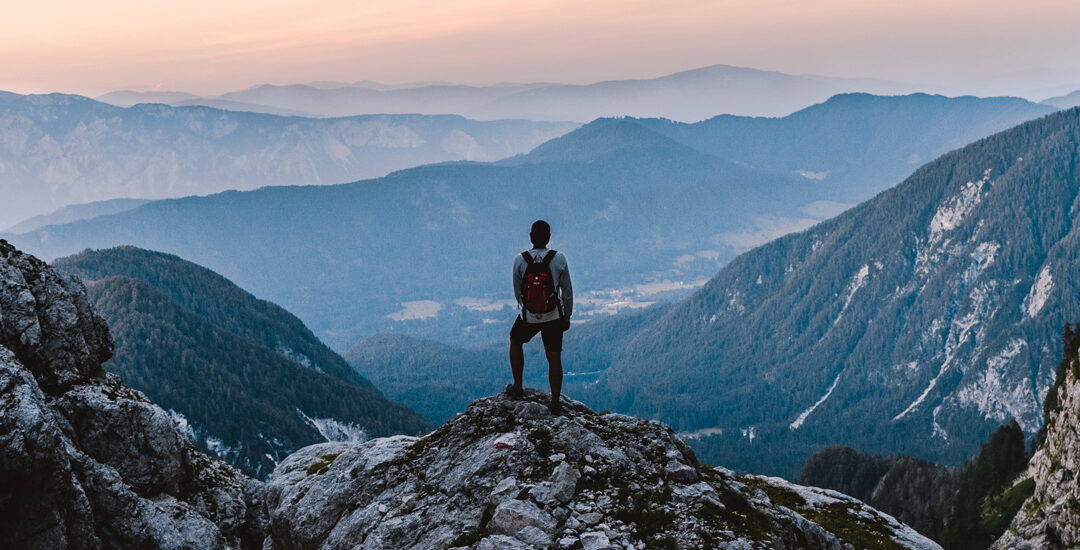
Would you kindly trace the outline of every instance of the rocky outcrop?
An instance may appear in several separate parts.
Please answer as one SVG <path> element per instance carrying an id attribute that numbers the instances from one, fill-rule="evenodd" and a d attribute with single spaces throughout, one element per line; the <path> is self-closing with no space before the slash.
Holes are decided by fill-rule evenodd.
<path id="1" fill-rule="evenodd" d="M 1077 481 L 1080 470 L 1080 336 L 1066 329 L 1064 359 L 1058 371 L 1056 383 L 1046 396 L 1044 436 L 1042 444 L 1029 461 L 1027 469 L 1013 484 L 1012 493 L 1030 494 L 1019 508 L 1008 529 L 993 545 L 994 549 L 1018 549 L 1074 548 L 1080 546 L 1080 488 Z"/>
<path id="2" fill-rule="evenodd" d="M 261 500 L 263 488 L 224 463 L 204 456 L 185 439 L 166 412 L 103 370 L 102 365 L 113 353 L 106 324 L 91 311 L 82 284 L 75 278 L 59 274 L 41 261 L 22 253 L 0 239 L 0 527 L 6 548 L 258 548 L 262 543 L 266 521 Z"/>
<path id="3" fill-rule="evenodd" d="M 270 478 L 265 498 L 270 516 L 270 546 L 276 550 L 298 549 L 559 548 L 571 549 L 718 548 L 939 548 L 936 544 L 888 516 L 837 492 L 794 485 L 777 478 L 738 476 L 728 470 L 699 465 L 692 451 L 664 424 L 621 415 L 594 412 L 577 402 L 564 399 L 564 415 L 552 416 L 545 405 L 548 395 L 529 389 L 521 401 L 503 394 L 478 400 L 439 429 L 421 438 L 399 436 L 356 443 L 325 443 L 304 448 L 282 461 Z"/>
<path id="4" fill-rule="evenodd" d="M 77 279 L 62 276 L 34 257 L 20 253 L 5 241 L 0 240 L 0 311 L 0 343 L 14 353 L 23 366 L 29 369 L 44 390 L 58 391 L 81 379 L 103 375 L 101 364 L 112 356 L 112 344 L 105 321 L 92 313 L 83 285 Z"/>

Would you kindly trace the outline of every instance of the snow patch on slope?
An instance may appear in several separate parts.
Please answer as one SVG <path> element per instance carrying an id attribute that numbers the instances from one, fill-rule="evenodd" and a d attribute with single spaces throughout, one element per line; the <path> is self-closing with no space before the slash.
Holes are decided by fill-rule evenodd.
<path id="1" fill-rule="evenodd" d="M 983 189 L 990 180 L 990 169 L 986 169 L 981 180 L 966 183 L 957 195 L 950 197 L 939 206 L 931 220 L 927 230 L 927 239 L 924 245 L 920 246 L 916 254 L 915 268 L 917 273 L 924 276 L 929 274 L 931 265 L 938 260 L 942 251 L 949 245 L 950 241 L 945 235 L 960 226 L 967 215 L 981 202 L 983 195 Z"/>
<path id="2" fill-rule="evenodd" d="M 313 426 L 326 441 L 349 442 L 362 442 L 368 439 L 366 432 L 363 428 L 355 424 L 347 422 L 343 422 L 333 418 L 311 418 L 298 408 L 297 413 L 302 417 L 304 421 Z"/>
<path id="3" fill-rule="evenodd" d="M 816 402 L 807 409 L 800 413 L 796 420 L 789 425 L 789 429 L 793 431 L 799 429 L 811 413 L 826 400 L 827 400 L 835 389 L 840 379 L 840 374 L 838 374 L 824 395 Z"/>
<path id="4" fill-rule="evenodd" d="M 307 368 L 313 368 L 318 371 L 323 372 L 318 368 L 313 366 L 311 359 L 302 353 L 298 352 L 279 342 L 275 349 L 276 352 L 290 360 L 299 364 Z"/>
<path id="5" fill-rule="evenodd" d="M 958 353 L 963 346 L 973 339 L 977 340 L 981 339 L 981 331 L 972 332 L 977 327 L 984 328 L 986 321 L 992 317 L 997 310 L 991 311 L 993 301 L 990 294 L 993 288 L 993 283 L 986 285 L 981 285 L 974 289 L 970 295 L 971 311 L 965 315 L 952 321 L 945 343 L 944 352 L 944 359 L 937 374 L 919 396 L 901 412 L 892 418 L 893 422 L 901 419 L 923 403 L 942 378 L 946 374 L 953 368 Z M 936 320 L 930 325 L 936 331 L 943 325 Z"/>
<path id="6" fill-rule="evenodd" d="M 929 230 L 929 241 L 934 242 L 940 240 L 943 233 L 954 229 L 960 225 L 964 218 L 981 200 L 983 187 L 988 183 L 991 170 L 987 168 L 982 179 L 975 182 L 968 182 L 961 189 L 960 193 L 952 197 L 938 208 L 930 223 Z"/>
<path id="7" fill-rule="evenodd" d="M 1036 428 L 1024 420 L 1033 418 L 1032 413 L 1037 412 L 1039 407 L 1031 390 L 1031 381 L 1025 376 L 1010 387 L 1010 378 L 1006 366 L 1028 346 L 1024 339 L 1014 338 L 1008 342 L 1004 348 L 986 361 L 986 369 L 978 375 L 974 383 L 960 389 L 956 394 L 956 398 L 960 405 L 974 406 L 986 419 L 1001 422 L 1014 418 L 1026 432 Z"/>
<path id="8" fill-rule="evenodd" d="M 971 253 L 972 262 L 964 272 L 962 276 L 962 280 L 965 284 L 969 284 L 977 279 L 986 269 L 992 265 L 996 258 L 996 255 L 1001 245 L 996 242 L 985 242 L 978 245 L 975 250 Z"/>
<path id="9" fill-rule="evenodd" d="M 864 286 L 868 280 L 869 276 L 869 264 L 864 264 L 854 276 L 847 286 L 845 300 L 840 312 L 833 324 L 838 323 L 849 306 L 856 292 Z"/>
<path id="10" fill-rule="evenodd" d="M 1022 309 L 1028 318 L 1033 318 L 1044 306 L 1050 294 L 1053 284 L 1053 280 L 1049 265 L 1046 265 L 1038 274 L 1034 283 L 1023 303 Z"/>
<path id="11" fill-rule="evenodd" d="M 205 440 L 205 444 L 207 449 L 219 458 L 229 461 L 229 457 L 234 456 L 239 454 L 239 447 L 235 449 L 225 444 L 222 439 L 215 437 L 207 437 Z"/>

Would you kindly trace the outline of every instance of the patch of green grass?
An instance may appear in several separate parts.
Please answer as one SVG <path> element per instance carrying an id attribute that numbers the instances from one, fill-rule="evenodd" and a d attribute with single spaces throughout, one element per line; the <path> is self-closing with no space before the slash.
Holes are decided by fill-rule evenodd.
<path id="1" fill-rule="evenodd" d="M 999 495 L 991 496 L 984 501 L 981 510 L 980 519 L 983 529 L 992 534 L 999 535 L 1004 532 L 1024 503 L 1035 491 L 1035 481 L 1031 477 L 1012 486 Z"/>
<path id="2" fill-rule="evenodd" d="M 870 521 L 859 515 L 850 503 L 842 502 L 834 502 L 819 508 L 807 508 L 798 512 L 802 515 L 856 548 L 870 550 L 904 550 L 903 546 L 893 539 L 891 531 L 885 528 L 881 523 Z"/>
<path id="3" fill-rule="evenodd" d="M 752 488 L 762 490 L 769 498 L 773 503 L 796 511 L 807 505 L 805 499 L 797 493 L 786 488 L 770 484 L 762 479 L 748 476 L 737 478 L 741 482 Z"/>
<path id="4" fill-rule="evenodd" d="M 753 506 L 745 495 L 733 489 L 725 483 L 714 484 L 723 507 L 719 506 L 705 500 L 698 509 L 698 515 L 711 527 L 718 530 L 729 529 L 738 535 L 747 537 L 752 540 L 759 541 L 768 539 L 771 529 L 771 521 L 767 515 Z"/>
<path id="5" fill-rule="evenodd" d="M 328 471 L 329 467 L 341 453 L 329 453 L 321 456 L 319 460 L 309 466 L 306 471 L 307 475 L 321 475 Z"/>

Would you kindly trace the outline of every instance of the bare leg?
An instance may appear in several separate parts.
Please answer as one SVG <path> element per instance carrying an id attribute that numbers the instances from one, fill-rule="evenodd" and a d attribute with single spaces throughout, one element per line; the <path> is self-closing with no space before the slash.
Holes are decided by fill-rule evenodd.
<path id="1" fill-rule="evenodd" d="M 561 389 L 563 377 L 563 372 L 560 352 L 546 352 L 546 356 L 549 364 L 549 381 L 551 392 L 551 401 L 553 410 L 561 409 L 559 402 L 561 394 Z"/>
<path id="2" fill-rule="evenodd" d="M 523 388 L 523 370 L 524 366 L 523 343 L 511 336 L 510 341 L 509 358 L 515 389 L 519 396 Z"/>

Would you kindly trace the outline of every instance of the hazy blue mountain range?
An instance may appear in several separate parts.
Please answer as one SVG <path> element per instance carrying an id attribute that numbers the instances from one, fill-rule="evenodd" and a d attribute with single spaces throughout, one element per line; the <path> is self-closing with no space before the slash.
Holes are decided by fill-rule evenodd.
<path id="1" fill-rule="evenodd" d="M 714 65 L 655 78 L 605 81 L 584 85 L 549 83 L 508 84 L 481 86 L 440 83 L 388 86 L 370 82 L 279 85 L 263 85 L 214 97 L 192 98 L 185 94 L 176 94 L 176 100 L 159 92 L 146 92 L 145 101 L 161 101 L 172 104 L 201 104 L 219 106 L 218 101 L 227 101 L 266 111 L 286 110 L 320 116 L 343 116 L 384 113 L 458 114 L 479 120 L 518 118 L 534 120 L 587 122 L 596 118 L 615 116 L 657 117 L 693 122 L 724 113 L 754 116 L 783 116 L 841 92 L 904 93 L 912 91 L 908 86 L 883 81 L 789 74 L 723 65 Z M 127 105 L 140 100 L 138 92 L 115 92 L 99 97 L 103 101 Z"/>
<path id="2" fill-rule="evenodd" d="M 577 124 L 512 121 L 475 122 L 458 116 L 383 115 L 328 119 L 297 118 L 197 107 L 180 108 L 148 103 L 124 109 L 72 94 L 22 95 L 0 92 L 0 192 L 6 199 L 0 207 L 0 228 L 72 204 L 119 198 L 164 198 L 285 184 L 328 184 L 379 176 L 398 169 L 435 162 L 455 160 L 491 161 L 531 150 L 534 146 L 573 129 Z"/>
<path id="3" fill-rule="evenodd" d="M 1018 98 L 1003 97 L 981 98 L 970 96 L 951 98 L 939 95 L 876 96 L 867 94 L 842 94 L 782 118 L 758 118 L 721 115 L 692 125 L 657 119 L 641 120 L 646 127 L 696 149 L 725 158 L 736 160 L 757 168 L 798 173 L 809 180 L 808 184 L 830 188 L 834 200 L 850 203 L 860 202 L 893 185 L 923 164 L 946 152 L 1031 119 L 1051 113 L 1054 108 Z"/>
<path id="4" fill-rule="evenodd" d="M 151 201 L 153 199 L 131 199 L 122 198 L 88 203 L 70 205 L 52 212 L 26 219 L 15 225 L 4 230 L 13 233 L 23 233 L 35 230 L 49 225 L 62 224 L 130 210 Z"/>
<path id="5" fill-rule="evenodd" d="M 1060 109 L 1065 109 L 1074 107 L 1080 105 L 1080 90 L 1078 90 L 1062 96 L 1052 97 L 1042 101 L 1041 103 L 1053 106 Z"/>
<path id="6" fill-rule="evenodd" d="M 811 229 L 779 239 L 739 256 L 689 299 L 629 319 L 618 328 L 593 337 L 584 330 L 567 334 L 566 350 L 587 350 L 588 357 L 567 358 L 567 370 L 593 373 L 591 382 L 566 390 L 593 406 L 662 419 L 682 429 L 705 461 L 794 477 L 810 455 L 827 445 L 842 444 L 879 454 L 905 454 L 954 466 L 971 457 L 992 430 L 1013 417 L 1029 438 L 1040 428 L 1042 399 L 1053 381 L 1060 327 L 1080 312 L 1075 297 L 1080 243 L 1075 227 L 1080 175 L 1076 170 L 1080 141 L 1080 109 L 1057 113 L 976 142 L 924 166 L 897 187 Z M 420 388 L 439 376 L 440 363 L 434 362 L 408 373 L 412 386 L 398 379 L 397 395 L 420 395 Z M 363 373 L 377 370 L 387 363 L 369 346 L 362 362 L 350 359 Z M 493 371 L 504 375 L 505 360 L 493 349 L 487 359 Z"/>
<path id="7" fill-rule="evenodd" d="M 401 433 L 420 434 L 432 426 L 410 409 L 390 401 L 312 334 L 299 319 L 272 303 L 256 299 L 218 274 L 174 256 L 128 247 L 77 254 L 54 262 L 56 269 L 83 277 L 96 312 L 106 319 L 115 343 L 115 353 L 105 367 L 164 407 L 175 412 L 194 443 L 258 477 L 267 476 L 277 462 L 300 447 L 328 440 L 348 440 Z"/>
<path id="8" fill-rule="evenodd" d="M 155 103 L 175 105 L 186 101 L 202 99 L 197 95 L 185 92 L 117 90 L 93 98 L 98 101 L 121 107 L 129 107 L 141 103 Z"/>
<path id="9" fill-rule="evenodd" d="M 568 140 L 599 132 L 620 144 L 593 157 L 526 163 L 514 166 L 473 163 L 433 165 L 397 172 L 384 178 L 336 186 L 270 187 L 258 190 L 153 202 L 129 211 L 11 236 L 11 240 L 50 259 L 82 250 L 127 244 L 174 253 L 211 268 L 246 288 L 294 311 L 325 340 L 343 349 L 365 336 L 393 330 L 457 341 L 484 341 L 503 333 L 513 310 L 508 279 L 513 256 L 528 246 L 528 229 L 533 219 L 546 218 L 555 226 L 554 246 L 567 252 L 578 292 L 579 318 L 584 319 L 614 302 L 643 306 L 665 292 L 683 290 L 713 274 L 735 250 L 720 232 L 737 232 L 753 216 L 794 216 L 815 196 L 797 175 L 759 171 L 688 148 L 628 120 L 608 119 L 594 123 Z"/>
<path id="10" fill-rule="evenodd" d="M 125 243 L 174 253 L 216 270 L 253 292 L 285 306 L 302 318 L 326 341 L 341 351 L 367 335 L 390 331 L 454 342 L 502 341 L 512 310 L 505 271 L 512 256 L 527 246 L 527 226 L 534 218 L 547 218 L 556 228 L 553 246 L 569 254 L 582 313 L 611 312 L 685 295 L 737 253 L 791 231 L 800 230 L 843 209 L 853 184 L 850 178 L 811 179 L 792 171 L 800 159 L 773 162 L 777 169 L 719 157 L 709 136 L 730 136 L 723 119 L 700 125 L 714 132 L 633 119 L 601 119 L 521 155 L 493 164 L 463 163 L 418 167 L 377 180 L 333 187 L 269 189 L 153 203 L 130 211 L 8 237 L 20 246 L 48 258 Z M 909 173 L 905 158 L 926 153 L 929 141 L 944 151 L 951 141 L 926 136 L 971 135 L 991 121 L 1032 116 L 1049 108 L 1006 100 L 911 96 L 877 99 L 850 95 L 767 125 L 780 145 L 784 131 L 851 144 L 851 154 L 832 153 L 837 173 L 894 172 L 875 181 L 898 181 Z M 901 124 L 879 112 L 901 111 L 914 118 L 921 103 L 933 104 L 920 123 Z M 771 139 L 754 142 L 780 157 L 801 155 L 798 145 L 773 146 Z M 829 116 L 854 121 L 849 129 L 857 138 L 847 139 L 839 128 L 820 129 Z M 897 147 L 904 141 L 880 138 L 881 146 L 866 147 L 875 135 L 905 133 L 913 148 Z M 741 153 L 760 165 L 764 156 L 744 147 Z M 968 117 L 943 116 L 951 104 Z M 676 135 L 681 142 L 649 128 L 650 124 Z M 446 276 L 439 266 L 455 265 L 453 276 Z M 868 184 L 866 195 L 887 186 Z M 736 127 L 749 121 L 732 118 Z"/>

